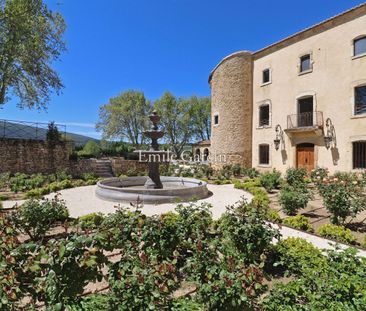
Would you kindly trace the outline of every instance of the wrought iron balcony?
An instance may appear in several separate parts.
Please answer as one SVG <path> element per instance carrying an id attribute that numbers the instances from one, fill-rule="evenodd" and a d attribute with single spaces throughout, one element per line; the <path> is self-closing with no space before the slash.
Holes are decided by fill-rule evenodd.
<path id="1" fill-rule="evenodd" d="M 316 131 L 317 135 L 318 134 L 320 129 L 322 133 L 323 125 L 323 115 L 321 111 L 316 111 L 312 112 L 306 112 L 297 114 L 289 115 L 287 117 L 287 128 L 286 132 L 307 132 Z"/>

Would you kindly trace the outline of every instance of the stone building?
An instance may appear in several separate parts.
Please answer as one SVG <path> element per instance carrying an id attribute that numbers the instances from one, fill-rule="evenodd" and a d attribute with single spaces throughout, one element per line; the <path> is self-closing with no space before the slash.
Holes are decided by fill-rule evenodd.
<path id="1" fill-rule="evenodd" d="M 355 169 L 366 169 L 366 2 L 334 17 L 255 52 L 239 51 L 224 58 L 212 71 L 209 78 L 212 94 L 212 114 L 211 153 L 226 155 L 227 162 L 264 170 L 275 168 L 283 172 L 289 167 L 304 167 L 309 170 L 316 167 L 326 167 L 333 171 L 349 171 Z"/>
<path id="2" fill-rule="evenodd" d="M 210 140 L 203 140 L 192 145 L 192 154 L 195 160 L 201 162 L 207 162 L 210 156 Z"/>

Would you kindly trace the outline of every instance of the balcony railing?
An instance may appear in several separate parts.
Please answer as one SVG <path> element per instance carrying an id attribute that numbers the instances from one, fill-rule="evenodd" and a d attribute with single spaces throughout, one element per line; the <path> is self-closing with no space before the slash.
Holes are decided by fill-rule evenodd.
<path id="1" fill-rule="evenodd" d="M 315 128 L 313 127 L 319 128 L 323 127 L 323 116 L 322 112 L 318 111 L 313 111 L 315 112 L 306 112 L 297 114 L 289 115 L 287 117 L 287 129 L 289 130 L 293 129 L 310 128 Z"/>

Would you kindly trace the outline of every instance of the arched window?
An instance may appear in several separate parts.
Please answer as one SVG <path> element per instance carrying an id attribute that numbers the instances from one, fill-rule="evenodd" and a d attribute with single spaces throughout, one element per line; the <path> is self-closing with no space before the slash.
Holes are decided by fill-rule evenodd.
<path id="1" fill-rule="evenodd" d="M 201 153 L 199 148 L 197 148 L 195 152 L 195 154 L 196 158 L 200 159 Z"/>
<path id="2" fill-rule="evenodd" d="M 353 44 L 354 42 L 354 56 L 363 55 L 361 54 L 366 54 L 366 36 L 364 36 L 354 39 Z"/>
<path id="3" fill-rule="evenodd" d="M 205 148 L 204 150 L 203 161 L 207 161 L 208 160 L 209 152 L 208 148 Z"/>

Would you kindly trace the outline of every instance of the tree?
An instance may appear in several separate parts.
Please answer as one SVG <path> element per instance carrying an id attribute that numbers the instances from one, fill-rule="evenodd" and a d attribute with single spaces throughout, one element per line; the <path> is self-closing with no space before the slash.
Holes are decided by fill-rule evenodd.
<path id="1" fill-rule="evenodd" d="M 79 153 L 80 155 L 87 156 L 92 156 L 97 157 L 99 156 L 101 152 L 101 148 L 100 147 L 94 140 L 89 140 L 84 147 Z"/>
<path id="2" fill-rule="evenodd" d="M 9 99 L 11 94 L 15 95 L 19 100 L 19 106 L 22 108 L 44 108 L 49 100 L 50 93 L 53 89 L 58 94 L 63 86 L 57 73 L 51 68 L 51 64 L 60 57 L 61 52 L 65 50 L 65 45 L 62 38 L 65 28 L 65 24 L 62 16 L 49 10 L 42 0 L 0 0 L 0 105 L 5 104 Z"/>
<path id="3" fill-rule="evenodd" d="M 189 98 L 192 106 L 192 115 L 191 124 L 194 129 L 194 134 L 198 140 L 209 140 L 211 131 L 211 101 L 209 97 L 201 97 L 193 96 Z"/>
<path id="4" fill-rule="evenodd" d="M 46 138 L 48 142 L 52 143 L 56 143 L 60 141 L 62 137 L 60 133 L 59 132 L 58 128 L 54 121 L 53 121 L 48 124 L 48 129 L 46 134 Z"/>
<path id="5" fill-rule="evenodd" d="M 185 146 L 189 141 L 193 134 L 193 128 L 191 123 L 192 113 L 192 105 L 190 99 L 181 98 L 177 99 L 174 95 L 169 92 L 165 92 L 160 99 L 155 102 L 155 108 L 161 116 L 161 122 L 165 131 L 165 137 L 176 155 L 179 158 Z"/>
<path id="6" fill-rule="evenodd" d="M 136 147 L 142 145 L 145 140 L 143 133 L 148 126 L 147 117 L 151 108 L 150 101 L 146 100 L 143 92 L 129 90 L 116 97 L 110 99 L 108 103 L 100 107 L 99 117 L 99 121 L 97 124 L 97 130 L 102 131 L 102 135 L 104 139 L 126 139 Z"/>

